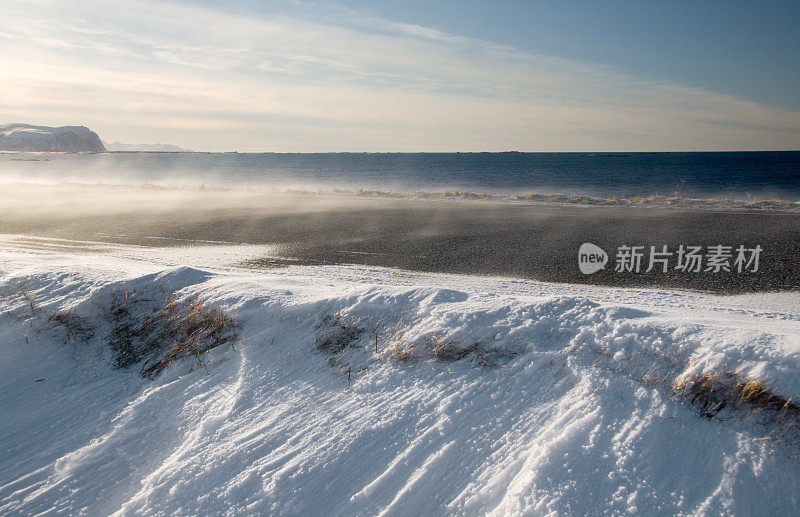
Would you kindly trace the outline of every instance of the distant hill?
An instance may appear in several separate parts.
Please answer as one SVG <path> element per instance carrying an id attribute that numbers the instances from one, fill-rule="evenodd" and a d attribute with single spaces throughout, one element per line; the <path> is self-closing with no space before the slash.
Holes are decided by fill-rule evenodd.
<path id="1" fill-rule="evenodd" d="M 73 126 L 53 127 L 16 123 L 0 124 L 0 151 L 68 151 L 100 152 L 107 150 L 96 133 L 83 126 Z"/>
<path id="2" fill-rule="evenodd" d="M 151 152 L 195 152 L 192 150 L 179 147 L 174 145 L 158 143 L 156 144 L 128 144 L 117 142 L 103 142 L 108 151 L 128 151 Z"/>

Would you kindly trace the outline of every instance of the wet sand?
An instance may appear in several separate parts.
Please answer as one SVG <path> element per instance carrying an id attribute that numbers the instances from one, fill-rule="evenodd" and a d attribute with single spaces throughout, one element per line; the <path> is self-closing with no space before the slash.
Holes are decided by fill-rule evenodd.
<path id="1" fill-rule="evenodd" d="M 673 287 L 706 290 L 729 294 L 757 291 L 800 289 L 800 213 L 713 211 L 531 205 L 477 201 L 448 201 L 346 198 L 330 196 L 268 196 L 261 193 L 235 194 L 212 192 L 130 192 L 120 188 L 86 192 L 77 187 L 17 187 L 0 195 L 0 232 L 154 246 L 185 245 L 188 240 L 281 245 L 282 255 L 249 262 L 248 267 L 279 267 L 284 264 L 365 264 L 417 271 L 509 276 L 547 281 L 622 286 Z M 621 273 L 613 271 L 616 248 L 621 245 L 666 246 L 673 251 L 680 245 L 762 246 L 759 272 L 684 273 L 679 271 L 642 273 Z M 608 251 L 610 262 L 606 269 L 586 277 L 578 270 L 577 250 L 582 242 L 591 242 Z"/>

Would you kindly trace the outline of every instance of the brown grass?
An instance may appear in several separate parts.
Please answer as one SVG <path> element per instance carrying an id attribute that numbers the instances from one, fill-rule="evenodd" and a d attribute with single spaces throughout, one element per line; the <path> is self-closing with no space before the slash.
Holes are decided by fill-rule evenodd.
<path id="1" fill-rule="evenodd" d="M 22 305 L 23 314 L 18 314 L 19 319 L 25 319 L 36 315 L 41 312 L 41 307 L 36 300 L 35 296 L 28 288 L 30 283 L 13 282 L 0 291 L 0 299 L 10 303 L 8 304 L 15 307 L 12 312 L 16 312 L 16 306 Z"/>
<path id="2" fill-rule="evenodd" d="M 437 337 L 428 338 L 428 346 L 434 359 L 449 361 L 457 361 L 465 358 L 477 352 L 481 344 L 479 341 L 468 343 L 462 343 L 455 341 L 444 341 Z"/>
<path id="3" fill-rule="evenodd" d="M 469 340 L 465 341 L 453 340 L 448 340 L 438 336 L 433 336 L 421 341 L 412 341 L 404 340 L 401 333 L 395 330 L 392 334 L 391 342 L 394 344 L 388 348 L 383 357 L 403 363 L 410 363 L 420 360 L 454 362 L 470 358 L 474 358 L 474 364 L 483 367 L 500 367 L 518 354 L 519 352 L 488 346 L 481 340 Z"/>
<path id="4" fill-rule="evenodd" d="M 316 343 L 317 350 L 332 354 L 338 354 L 350 347 L 355 346 L 360 337 L 366 332 L 366 328 L 354 320 L 348 318 L 343 315 L 338 314 L 336 315 L 326 315 L 318 328 Z"/>
<path id="5" fill-rule="evenodd" d="M 408 364 L 414 362 L 417 358 L 417 346 L 414 344 L 408 344 L 401 342 L 397 342 L 389 348 L 388 347 L 387 354 L 388 358 L 395 361 Z"/>
<path id="6" fill-rule="evenodd" d="M 714 418 L 723 410 L 738 410 L 745 409 L 755 413 L 760 413 L 770 419 L 781 419 L 794 427 L 800 420 L 800 407 L 792 401 L 774 392 L 764 379 L 754 378 L 746 378 L 737 373 L 728 371 L 717 371 L 687 376 L 673 384 L 673 392 L 698 407 L 707 418 Z"/>
<path id="7" fill-rule="evenodd" d="M 76 342 L 88 339 L 93 333 L 93 329 L 85 319 L 75 314 L 73 310 L 69 309 L 63 309 L 51 313 L 48 318 L 48 322 L 57 327 L 63 329 L 69 339 Z"/>
<path id="8" fill-rule="evenodd" d="M 143 377 L 154 378 L 174 361 L 189 357 L 196 358 L 199 364 L 205 367 L 203 356 L 210 350 L 225 345 L 233 346 L 238 339 L 239 322 L 223 309 L 211 306 L 194 297 L 178 298 L 168 294 L 162 302 L 154 302 L 133 291 L 116 292 L 106 313 L 114 325 L 108 342 L 114 354 L 116 366 L 122 368 L 144 361 L 141 371 Z"/>
<path id="9" fill-rule="evenodd" d="M 33 315 L 40 311 L 40 307 L 36 302 L 34 298 L 26 288 L 21 291 L 21 295 L 28 305 L 29 306 L 30 314 Z"/>
<path id="10" fill-rule="evenodd" d="M 316 350 L 327 355 L 326 362 L 333 368 L 335 373 L 348 372 L 348 381 L 352 381 L 352 377 L 368 369 L 371 364 L 378 362 L 390 362 L 407 366 L 420 362 L 432 362 L 437 361 L 454 362 L 471 358 L 473 364 L 482 367 L 501 367 L 521 352 L 486 346 L 482 340 L 468 340 L 448 339 L 438 336 L 408 338 L 405 334 L 401 324 L 396 318 L 394 325 L 387 328 L 366 323 L 365 319 L 357 319 L 345 314 L 330 314 L 324 317 L 317 329 L 314 345 Z"/>

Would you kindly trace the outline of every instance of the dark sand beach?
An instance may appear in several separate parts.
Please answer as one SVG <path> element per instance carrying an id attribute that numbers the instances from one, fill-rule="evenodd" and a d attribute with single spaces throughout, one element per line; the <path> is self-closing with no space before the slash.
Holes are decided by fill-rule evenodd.
<path id="1" fill-rule="evenodd" d="M 18 184 L 5 187 L 0 199 L 0 233 L 8 233 L 153 246 L 178 246 L 193 241 L 280 245 L 280 257 L 271 256 L 242 265 L 250 267 L 279 267 L 289 264 L 369 264 L 417 271 L 509 276 L 547 281 L 621 286 L 670 287 L 706 290 L 727 294 L 800 288 L 800 213 L 777 212 L 561 206 L 470 201 L 417 200 L 227 192 L 151 189 L 132 187 L 48 187 Z M 763 247 L 758 271 L 685 273 L 681 271 L 628 273 L 614 272 L 614 256 L 618 246 L 666 246 L 673 251 L 680 245 Z M 592 242 L 607 251 L 611 259 L 605 270 L 587 276 L 578 271 L 577 250 L 583 242 Z M 648 266 L 645 254 L 642 271 Z"/>

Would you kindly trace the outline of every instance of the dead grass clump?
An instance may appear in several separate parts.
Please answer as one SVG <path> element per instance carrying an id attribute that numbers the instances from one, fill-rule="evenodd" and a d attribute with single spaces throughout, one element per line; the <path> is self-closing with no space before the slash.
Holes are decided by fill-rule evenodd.
<path id="1" fill-rule="evenodd" d="M 23 283 L 19 281 L 13 282 L 12 280 L 0 293 L 0 300 L 8 304 L 9 308 L 6 312 L 8 314 L 14 314 L 20 319 L 26 319 L 35 316 L 41 312 L 41 308 L 32 292 L 28 288 L 30 283 Z"/>
<path id="2" fill-rule="evenodd" d="M 29 283 L 15 282 L 8 282 L 12 285 L 7 285 L 0 293 L 0 300 L 7 303 L 11 308 L 6 312 L 9 314 L 15 313 L 21 319 L 25 319 L 36 315 L 41 311 L 41 307 L 36 300 L 34 294 L 28 290 Z M 22 310 L 21 314 L 17 311 Z"/>
<path id="3" fill-rule="evenodd" d="M 366 370 L 373 364 L 383 362 L 398 365 L 410 366 L 419 362 L 451 362 L 470 360 L 471 364 L 480 367 L 502 367 L 519 354 L 523 350 L 510 350 L 485 345 L 483 340 L 468 340 L 446 339 L 435 336 L 419 336 L 412 338 L 406 336 L 398 319 L 392 327 L 385 328 L 365 323 L 365 318 L 357 319 L 341 314 L 325 316 L 317 329 L 314 345 L 317 350 L 327 355 L 326 361 L 336 373 L 347 372 L 349 384 L 354 376 Z"/>
<path id="4" fill-rule="evenodd" d="M 645 386 L 655 387 L 661 385 L 664 380 L 664 378 L 660 372 L 658 366 L 655 366 L 649 370 L 639 379 L 641 383 Z"/>
<path id="5" fill-rule="evenodd" d="M 493 368 L 502 367 L 520 353 L 516 351 L 495 348 L 483 348 L 476 355 L 476 365 L 487 368 Z"/>
<path id="6" fill-rule="evenodd" d="M 448 340 L 435 336 L 430 337 L 422 341 L 405 341 L 397 335 L 393 340 L 394 344 L 387 351 L 385 357 L 399 362 L 410 363 L 420 360 L 454 362 L 472 358 L 474 365 L 485 367 L 501 367 L 516 356 L 518 352 L 486 345 L 482 340 L 469 340 L 465 341 L 453 340 Z"/>
<path id="7" fill-rule="evenodd" d="M 457 361 L 463 359 L 476 352 L 482 344 L 478 341 L 470 343 L 460 343 L 456 341 L 443 341 L 436 337 L 428 338 L 428 345 L 430 348 L 433 358 L 446 361 Z"/>
<path id="8" fill-rule="evenodd" d="M 317 350 L 331 354 L 338 354 L 343 352 L 348 348 L 355 345 L 361 336 L 366 332 L 366 328 L 361 325 L 356 321 L 349 319 L 342 315 L 326 315 L 318 329 L 316 340 L 316 346 Z"/>
<path id="9" fill-rule="evenodd" d="M 724 371 L 691 375 L 673 384 L 673 392 L 688 399 L 692 404 L 698 407 L 707 418 L 714 418 L 725 409 L 729 410 L 748 409 L 755 413 L 760 413 L 769 418 L 776 418 L 793 420 L 792 426 L 800 420 L 800 406 L 791 401 L 775 393 L 766 383 L 764 379 L 758 379 L 746 378 L 735 372 Z"/>
<path id="10" fill-rule="evenodd" d="M 27 289 L 22 289 L 21 294 L 22 298 L 26 301 L 31 315 L 35 315 L 37 313 L 41 310 L 39 306 L 36 302 L 34 298 Z"/>
<path id="11" fill-rule="evenodd" d="M 433 359 L 451 362 L 466 359 L 472 357 L 476 365 L 483 367 L 500 367 L 518 355 L 518 351 L 515 351 L 486 345 L 482 340 L 478 340 L 462 342 L 456 341 L 445 341 L 433 336 L 428 341 L 428 348 Z"/>
<path id="12" fill-rule="evenodd" d="M 394 361 L 407 364 L 415 362 L 418 358 L 417 349 L 417 345 L 413 344 L 408 344 L 401 342 L 397 342 L 388 349 L 388 358 Z"/>
<path id="13" fill-rule="evenodd" d="M 92 327 L 88 324 L 86 320 L 76 314 L 70 309 L 64 309 L 52 312 L 48 318 L 48 322 L 54 326 L 63 329 L 69 339 L 73 341 L 84 341 L 92 337 L 93 331 Z"/>
<path id="14" fill-rule="evenodd" d="M 236 319 L 221 308 L 213 307 L 193 297 L 179 298 L 168 295 L 158 304 L 129 290 L 115 295 L 108 309 L 108 316 L 113 324 L 108 344 L 114 354 L 115 365 L 121 369 L 144 361 L 141 372 L 143 377 L 153 378 L 174 361 L 188 357 L 196 358 L 199 364 L 205 366 L 202 358 L 209 350 L 228 344 L 233 345 L 238 339 L 239 324 Z"/>

